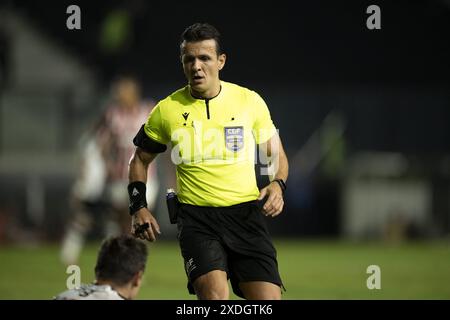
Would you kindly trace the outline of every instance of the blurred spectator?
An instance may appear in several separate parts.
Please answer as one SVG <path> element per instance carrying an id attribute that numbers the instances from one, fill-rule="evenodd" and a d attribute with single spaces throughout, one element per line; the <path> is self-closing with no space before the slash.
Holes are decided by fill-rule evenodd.
<path id="1" fill-rule="evenodd" d="M 133 139 L 136 133 L 145 121 L 153 106 L 153 102 L 144 103 L 141 99 L 140 88 L 136 80 L 130 77 L 121 77 L 112 85 L 112 103 L 108 106 L 98 122 L 82 144 L 81 159 L 81 165 L 72 191 L 71 208 L 73 212 L 73 216 L 70 220 L 68 228 L 63 240 L 61 255 L 62 262 L 66 264 L 72 264 L 76 263 L 86 237 L 95 225 L 99 225 L 105 235 L 114 235 L 128 230 L 130 222 L 128 212 L 128 195 L 127 191 L 128 179 L 128 162 L 134 150 Z M 147 186 L 147 200 L 150 207 L 154 207 L 159 187 L 155 165 L 151 165 L 148 170 L 148 175 L 151 177 Z"/>

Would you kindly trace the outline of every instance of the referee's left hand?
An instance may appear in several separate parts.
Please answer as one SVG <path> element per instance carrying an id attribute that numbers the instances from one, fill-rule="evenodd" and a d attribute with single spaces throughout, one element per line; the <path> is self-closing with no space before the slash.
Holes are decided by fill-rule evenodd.
<path id="1" fill-rule="evenodd" d="M 268 194 L 268 198 L 266 202 L 263 207 L 263 212 L 266 216 L 275 217 L 281 213 L 284 205 L 283 194 L 282 190 L 278 183 L 274 181 L 264 188 L 260 190 L 260 194 L 257 200 L 263 200 Z"/>

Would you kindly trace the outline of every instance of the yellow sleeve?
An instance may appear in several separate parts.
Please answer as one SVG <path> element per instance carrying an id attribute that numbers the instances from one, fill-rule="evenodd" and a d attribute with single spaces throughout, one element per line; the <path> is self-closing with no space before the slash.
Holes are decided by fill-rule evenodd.
<path id="1" fill-rule="evenodd" d="M 253 108 L 255 118 L 253 126 L 253 134 L 257 145 L 265 142 L 271 138 L 275 134 L 276 130 L 274 125 L 268 108 L 265 102 L 259 94 L 253 91 L 252 90 Z"/>
<path id="2" fill-rule="evenodd" d="M 161 107 L 158 103 L 152 110 L 144 127 L 144 130 L 148 137 L 162 144 L 166 144 L 170 142 L 170 136 L 168 132 L 166 127 L 165 122 L 161 114 Z"/>

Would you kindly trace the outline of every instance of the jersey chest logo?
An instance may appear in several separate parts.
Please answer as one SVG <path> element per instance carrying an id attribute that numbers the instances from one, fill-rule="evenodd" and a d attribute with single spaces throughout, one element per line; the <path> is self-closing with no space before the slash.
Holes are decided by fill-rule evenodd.
<path id="1" fill-rule="evenodd" d="M 243 126 L 235 126 L 233 127 L 226 127 L 224 128 L 225 132 L 225 144 L 227 149 L 234 152 L 240 151 L 244 146 L 244 130 Z"/>

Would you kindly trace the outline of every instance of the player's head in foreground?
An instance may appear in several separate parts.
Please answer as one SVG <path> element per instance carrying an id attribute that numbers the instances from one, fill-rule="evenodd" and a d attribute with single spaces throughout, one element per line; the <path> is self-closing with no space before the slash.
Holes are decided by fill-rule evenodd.
<path id="1" fill-rule="evenodd" d="M 200 98 L 211 98 L 217 95 L 220 91 L 219 71 L 224 67 L 227 56 L 223 53 L 220 40 L 220 34 L 215 27 L 206 23 L 195 23 L 185 29 L 181 36 L 180 51 L 184 73 L 190 86 L 192 94 Z"/>
<path id="2" fill-rule="evenodd" d="M 125 299 L 132 299 L 136 297 L 142 283 L 142 278 L 145 270 L 147 257 L 148 253 L 146 245 L 141 241 L 129 235 L 123 235 L 111 238 L 104 241 L 99 251 L 97 261 L 95 268 L 96 281 L 96 285 L 108 285 Z"/>

